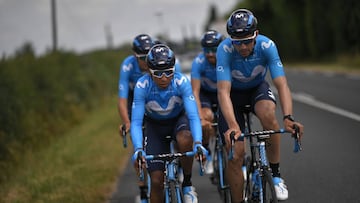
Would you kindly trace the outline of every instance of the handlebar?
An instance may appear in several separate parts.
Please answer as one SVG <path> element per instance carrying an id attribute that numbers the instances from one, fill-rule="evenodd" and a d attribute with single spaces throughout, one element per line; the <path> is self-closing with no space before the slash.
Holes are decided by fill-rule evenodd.
<path id="1" fill-rule="evenodd" d="M 200 168 L 199 172 L 202 177 L 204 173 L 204 168 L 202 162 L 202 158 L 203 154 L 201 149 L 199 146 L 196 153 L 192 151 L 181 153 L 171 153 L 165 154 L 151 155 L 147 155 L 144 157 L 141 152 L 138 153 L 137 162 L 138 160 L 139 170 L 140 171 L 139 176 L 140 180 L 143 181 L 144 179 L 143 165 L 142 158 L 143 156 L 145 159 L 146 160 L 158 160 L 171 161 L 178 158 L 183 157 L 192 157 L 196 154 L 198 154 L 200 159 Z"/>
<path id="2" fill-rule="evenodd" d="M 126 137 L 127 133 L 126 132 L 126 127 L 124 123 L 121 128 L 123 140 L 123 144 L 124 148 L 127 148 L 127 141 Z"/>
<path id="3" fill-rule="evenodd" d="M 256 136 L 261 139 L 266 139 L 270 137 L 270 135 L 279 133 L 281 134 L 288 133 L 292 133 L 284 129 L 280 129 L 278 130 L 273 130 L 255 131 L 247 133 L 241 133 L 241 134 L 237 140 L 235 140 L 235 132 L 231 132 L 230 137 L 231 143 L 231 147 L 229 156 L 229 160 L 232 156 L 232 152 L 234 144 L 234 142 L 240 140 L 241 138 L 248 137 Z M 299 138 L 299 127 L 296 125 L 294 125 L 295 133 L 291 136 L 295 139 L 293 152 L 296 153 L 303 150 L 302 149 L 301 142 Z"/>

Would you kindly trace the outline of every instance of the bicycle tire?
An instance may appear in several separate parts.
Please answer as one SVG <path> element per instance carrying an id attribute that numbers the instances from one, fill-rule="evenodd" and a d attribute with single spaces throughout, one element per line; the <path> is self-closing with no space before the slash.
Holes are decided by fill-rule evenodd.
<path id="1" fill-rule="evenodd" d="M 170 181 L 169 184 L 169 188 L 167 188 L 171 191 L 169 191 L 170 197 L 170 199 L 169 197 L 171 203 L 181 203 L 177 201 L 179 200 L 178 199 L 176 189 L 176 183 L 174 181 Z"/>
<path id="2" fill-rule="evenodd" d="M 220 195 L 224 203 L 231 203 L 231 193 L 230 188 L 227 182 L 225 174 L 225 170 L 227 167 L 227 154 L 224 148 L 222 150 L 222 158 L 221 156 L 222 164 L 222 172 L 223 182 L 225 187 L 223 188 L 222 189 L 220 180 L 218 184 L 218 189 L 220 193 Z M 218 176 L 219 178 L 221 177 L 219 176 Z"/>
<path id="3" fill-rule="evenodd" d="M 246 177 L 244 177 L 245 181 L 244 182 L 244 191 L 243 195 L 245 200 L 245 202 L 249 202 L 252 198 L 252 188 L 253 190 L 252 181 L 252 177 L 253 169 L 251 161 L 251 158 L 248 156 L 246 156 L 244 160 L 246 169 Z"/>
<path id="4" fill-rule="evenodd" d="M 261 178 L 262 182 L 263 196 L 264 203 L 278 203 L 278 199 L 277 198 L 273 181 L 271 172 L 269 170 L 265 169 L 263 171 L 262 169 L 262 174 Z"/>

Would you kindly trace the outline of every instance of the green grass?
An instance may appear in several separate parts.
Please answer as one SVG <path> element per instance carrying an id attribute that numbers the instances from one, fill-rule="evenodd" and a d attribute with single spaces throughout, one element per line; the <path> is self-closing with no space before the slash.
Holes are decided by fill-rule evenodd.
<path id="1" fill-rule="evenodd" d="M 5 185 L 0 186 L 0 202 L 10 203 L 31 202 L 58 202 L 77 203 L 106 202 L 112 192 L 116 182 L 117 177 L 128 159 L 129 147 L 125 151 L 122 146 L 122 140 L 119 135 L 117 129 L 120 120 L 116 108 L 116 100 L 114 99 L 101 108 L 91 113 L 80 125 L 73 129 L 65 135 L 58 138 L 51 144 L 36 152 L 27 154 L 23 164 Z"/>

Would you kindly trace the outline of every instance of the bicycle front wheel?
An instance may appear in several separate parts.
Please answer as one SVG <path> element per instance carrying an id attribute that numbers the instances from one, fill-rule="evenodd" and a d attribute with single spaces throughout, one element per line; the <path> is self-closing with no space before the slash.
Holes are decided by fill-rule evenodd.
<path id="1" fill-rule="evenodd" d="M 268 170 L 265 169 L 261 172 L 263 173 L 261 179 L 262 182 L 263 200 L 264 203 L 278 203 L 278 199 L 277 198 L 273 181 L 271 172 Z"/>
<path id="2" fill-rule="evenodd" d="M 170 194 L 170 198 L 169 198 L 171 203 L 178 203 L 178 198 L 176 188 L 176 183 L 174 181 L 170 181 L 169 183 L 169 187 L 168 189 L 170 190 L 168 194 Z"/>

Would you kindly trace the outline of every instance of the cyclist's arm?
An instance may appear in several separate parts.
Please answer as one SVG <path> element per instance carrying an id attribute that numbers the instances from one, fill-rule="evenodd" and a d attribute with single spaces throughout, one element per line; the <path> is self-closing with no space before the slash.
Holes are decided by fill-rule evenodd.
<path id="1" fill-rule="evenodd" d="M 142 128 L 143 124 L 143 120 L 145 112 L 145 97 L 147 89 L 147 85 L 144 86 L 140 85 L 136 85 L 134 92 L 134 96 L 132 112 L 131 117 L 131 137 L 134 148 L 134 150 L 141 149 L 143 148 L 143 132 Z M 148 81 L 147 83 L 142 81 L 143 77 L 138 80 L 138 82 L 140 81 L 144 83 L 142 84 L 148 84 Z"/>
<path id="2" fill-rule="evenodd" d="M 231 83 L 228 81 L 227 81 L 222 80 L 217 82 L 218 94 L 218 100 L 220 107 L 222 113 L 228 125 L 229 129 L 239 129 L 239 127 L 236 121 L 236 119 L 234 113 L 233 105 L 230 97 Z"/>
<path id="3" fill-rule="evenodd" d="M 292 99 L 291 93 L 287 83 L 286 77 L 285 76 L 281 76 L 274 79 L 273 78 L 273 82 L 275 86 L 278 91 L 280 101 L 282 109 L 283 115 L 286 115 L 293 114 L 293 110 Z"/>
<path id="4" fill-rule="evenodd" d="M 128 112 L 127 103 L 128 102 L 127 98 L 118 98 L 118 111 L 123 124 L 127 125 L 126 126 L 126 130 L 128 130 L 130 126 L 130 120 L 128 114 L 129 116 Z"/>
<path id="5" fill-rule="evenodd" d="M 128 112 L 128 101 L 129 87 L 129 83 L 131 72 L 132 67 L 133 67 L 131 63 L 131 57 L 127 57 L 123 62 L 120 67 L 119 79 L 118 84 L 118 112 L 122 121 L 122 123 L 126 125 L 126 130 L 129 130 L 130 124 L 130 120 Z"/>
<path id="6" fill-rule="evenodd" d="M 184 102 L 184 106 L 185 108 L 186 114 L 189 120 L 191 133 L 193 138 L 194 143 L 202 143 L 202 131 L 201 124 L 199 116 L 199 111 L 197 107 L 196 101 L 195 101 L 190 82 L 186 79 L 189 82 L 182 83 L 181 88 L 180 86 L 182 93 L 182 98 Z M 182 76 L 185 77 L 187 76 Z"/>

